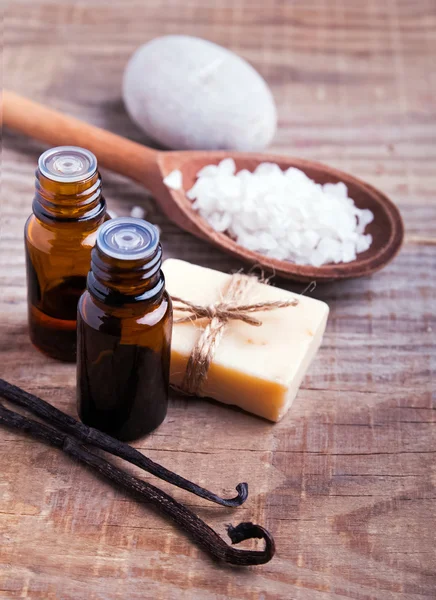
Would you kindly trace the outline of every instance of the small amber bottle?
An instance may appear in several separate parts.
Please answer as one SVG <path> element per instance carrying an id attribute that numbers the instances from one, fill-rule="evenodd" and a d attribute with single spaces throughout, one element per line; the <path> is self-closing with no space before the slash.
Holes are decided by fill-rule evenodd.
<path id="1" fill-rule="evenodd" d="M 157 228 L 145 221 L 129 217 L 120 217 L 103 224 L 98 231 L 96 244 L 91 257 L 91 268 L 87 281 L 87 289 L 81 297 L 78 307 L 78 341 L 77 386 L 79 416 L 84 423 L 124 441 L 134 440 L 158 427 L 166 416 L 168 399 L 170 352 L 172 328 L 172 303 L 165 289 L 164 277 L 161 270 L 162 252 Z"/>
<path id="2" fill-rule="evenodd" d="M 106 204 L 101 192 L 101 181 L 95 156 L 85 149 L 74 147 L 58 147 L 46 151 L 40 156 L 36 173 L 36 191 L 33 203 L 33 213 L 25 224 L 25 243 L 27 270 L 29 331 L 31 340 L 36 347 L 51 357 L 74 362 L 76 354 L 76 327 L 77 303 L 86 286 L 86 277 L 89 270 L 91 250 L 95 242 L 98 227 L 109 218 L 106 212 Z"/>

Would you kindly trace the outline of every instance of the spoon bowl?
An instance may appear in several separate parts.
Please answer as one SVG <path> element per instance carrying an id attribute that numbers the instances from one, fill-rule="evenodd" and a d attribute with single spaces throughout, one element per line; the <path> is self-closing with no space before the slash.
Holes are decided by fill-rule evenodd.
<path id="1" fill-rule="evenodd" d="M 87 148 L 95 154 L 100 165 L 138 181 L 151 192 L 168 218 L 183 229 L 209 242 L 245 262 L 286 278 L 304 282 L 315 280 L 320 282 L 367 276 L 381 269 L 393 259 L 400 249 L 404 235 L 404 227 L 399 210 L 383 193 L 353 176 L 317 162 L 266 153 L 240 153 L 229 151 L 157 151 L 38 104 L 9 91 L 3 91 L 3 119 L 4 125 L 53 145 L 75 145 Z M 357 259 L 349 263 L 329 264 L 318 267 L 295 264 L 289 261 L 278 260 L 247 249 L 237 243 L 226 234 L 217 232 L 197 213 L 193 210 L 191 201 L 186 197 L 186 192 L 194 185 L 198 171 L 205 165 L 218 163 L 225 157 L 233 157 L 238 171 L 244 168 L 252 172 L 261 162 L 272 162 L 278 164 L 282 170 L 293 167 L 300 169 L 319 184 L 344 182 L 357 207 L 371 209 L 375 218 L 364 231 L 372 235 L 373 241 L 369 249 L 357 255 Z M 183 190 L 169 189 L 162 180 L 175 169 L 182 171 L 183 181 Z"/>
<path id="2" fill-rule="evenodd" d="M 398 208 L 382 193 L 368 184 L 348 174 L 317 162 L 271 154 L 221 152 L 178 152 L 159 153 L 158 162 L 162 179 L 177 168 L 183 173 L 183 189 L 179 191 L 167 188 L 166 192 L 180 209 L 183 216 L 178 218 L 178 224 L 185 229 L 223 249 L 232 255 L 252 265 L 258 265 L 267 270 L 283 277 L 304 282 L 315 280 L 326 281 L 367 276 L 382 268 L 395 257 L 401 246 L 404 235 L 404 227 Z M 192 203 L 186 196 L 186 192 L 194 185 L 198 171 L 207 164 L 217 164 L 224 158 L 231 156 L 235 160 L 237 171 L 246 169 L 252 172 L 261 162 L 270 162 L 278 164 L 283 171 L 293 166 L 305 172 L 308 177 L 321 184 L 343 182 L 347 185 L 349 197 L 353 199 L 357 207 L 370 209 L 374 215 L 374 220 L 366 227 L 365 232 L 372 235 L 373 241 L 369 249 L 357 255 L 356 259 L 350 263 L 328 264 L 318 267 L 307 265 L 298 265 L 288 261 L 275 259 L 247 249 L 237 243 L 226 234 L 217 232 L 201 217 L 192 208 Z"/>

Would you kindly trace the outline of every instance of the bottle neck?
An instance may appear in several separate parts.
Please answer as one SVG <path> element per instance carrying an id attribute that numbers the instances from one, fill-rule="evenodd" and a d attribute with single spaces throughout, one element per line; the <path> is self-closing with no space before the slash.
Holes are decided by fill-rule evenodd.
<path id="1" fill-rule="evenodd" d="M 35 195 L 33 203 L 33 211 L 37 218 L 45 222 L 60 221 L 87 221 L 101 218 L 106 209 L 106 204 L 102 194 L 102 183 L 100 175 L 97 171 L 90 177 L 83 181 L 71 183 L 56 182 L 45 177 L 37 169 L 36 174 Z"/>
<path id="2" fill-rule="evenodd" d="M 125 260 L 116 259 L 106 255 L 96 246 L 92 249 L 91 258 L 91 268 L 87 280 L 87 286 L 89 293 L 102 303 L 119 307 L 124 305 L 142 301 L 146 301 L 153 304 L 159 301 L 165 291 L 165 280 L 161 270 L 162 258 L 162 250 L 159 244 L 155 254 L 145 261 Z"/>

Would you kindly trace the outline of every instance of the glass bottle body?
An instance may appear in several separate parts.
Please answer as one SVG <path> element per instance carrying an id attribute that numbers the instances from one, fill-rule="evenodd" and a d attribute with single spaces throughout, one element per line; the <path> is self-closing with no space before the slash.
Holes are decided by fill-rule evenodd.
<path id="1" fill-rule="evenodd" d="M 168 400 L 170 349 L 172 324 L 171 303 L 166 293 L 151 309 L 141 303 L 113 311 L 100 304 L 89 292 L 85 292 L 80 300 L 78 310 L 78 369 L 77 374 L 78 412 L 82 421 L 88 425 L 99 429 L 123 441 L 135 440 L 158 427 L 166 417 Z"/>
<path id="2" fill-rule="evenodd" d="M 163 274 L 160 270 L 161 258 L 161 247 L 149 262 L 117 260 L 103 255 L 99 249 L 98 244 L 92 253 L 91 271 L 88 276 L 87 290 L 79 300 L 77 331 L 78 348 L 77 355 L 77 395 L 79 416 L 85 424 L 101 430 L 123 441 L 130 441 L 145 435 L 159 426 L 166 416 L 168 401 L 170 350 L 172 329 L 172 303 L 164 288 Z"/>
<path id="3" fill-rule="evenodd" d="M 106 212 L 106 204 L 101 192 L 101 180 L 99 174 L 95 173 L 84 181 L 73 183 L 62 183 L 50 180 L 37 171 L 36 193 L 33 203 L 33 213 L 27 220 L 24 231 L 28 290 L 28 310 L 29 332 L 32 343 L 44 353 L 54 358 L 67 361 L 74 361 L 76 356 L 76 326 L 77 304 L 80 296 L 86 287 L 86 277 L 89 270 L 91 251 L 95 241 L 98 227 L 109 218 Z"/>

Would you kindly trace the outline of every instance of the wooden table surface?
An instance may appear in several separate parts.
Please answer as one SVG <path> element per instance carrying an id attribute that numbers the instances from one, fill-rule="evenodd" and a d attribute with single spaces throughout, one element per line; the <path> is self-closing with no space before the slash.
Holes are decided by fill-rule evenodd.
<path id="1" fill-rule="evenodd" d="M 435 333 L 436 247 L 407 244 L 389 268 L 370 278 L 319 287 L 314 293 L 332 308 L 324 343 L 289 414 L 278 425 L 206 400 L 172 397 L 166 423 L 136 445 L 156 461 L 217 492 L 230 494 L 238 481 L 249 481 L 249 499 L 241 509 L 224 509 L 163 485 L 225 536 L 225 523 L 253 520 L 269 528 L 277 542 L 277 555 L 268 565 L 242 570 L 216 564 L 170 523 L 146 505 L 139 504 L 54 449 L 3 428 L 0 432 L 0 597 L 51 600 L 236 599 L 355 600 L 431 599 L 436 597 L 436 504 Z M 17 0 L 7 8 L 4 31 L 4 86 L 138 141 L 145 140 L 126 115 L 119 94 L 124 65 L 135 48 L 155 36 L 173 33 L 193 34 L 227 46 L 249 60 L 271 84 L 279 109 L 279 128 L 272 150 L 325 162 L 359 176 L 387 193 L 401 208 L 408 235 L 436 236 L 435 0 L 340 0 L 307 2 L 302 0 L 117 0 Z M 2 162 L 0 375 L 75 415 L 75 367 L 49 360 L 32 348 L 27 335 L 25 275 L 22 230 L 32 202 L 34 170 L 42 145 L 5 130 Z M 104 171 L 104 191 L 111 209 L 125 216 L 135 204 L 147 207 L 149 219 L 161 225 L 166 254 L 227 271 L 242 265 L 169 224 L 138 185 Z M 297 289 L 280 279 L 275 285 Z"/>

